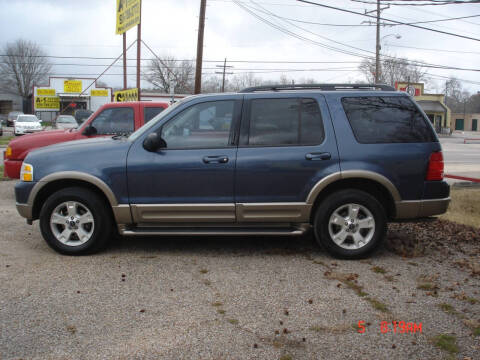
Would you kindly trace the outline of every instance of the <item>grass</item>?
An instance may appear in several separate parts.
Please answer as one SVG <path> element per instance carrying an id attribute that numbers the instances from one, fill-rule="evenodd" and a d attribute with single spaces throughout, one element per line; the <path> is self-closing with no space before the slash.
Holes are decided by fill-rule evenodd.
<path id="1" fill-rule="evenodd" d="M 217 312 L 222 315 L 226 314 L 225 313 L 225 310 L 221 309 L 217 309 Z"/>
<path id="2" fill-rule="evenodd" d="M 378 266 L 374 266 L 372 269 L 373 272 L 381 274 L 385 274 L 386 272 L 386 270 L 382 267 Z"/>
<path id="3" fill-rule="evenodd" d="M 227 319 L 227 320 L 230 324 L 235 325 L 239 323 L 240 322 L 236 319 Z"/>
<path id="4" fill-rule="evenodd" d="M 443 303 L 438 305 L 443 311 L 449 314 L 456 314 L 456 312 L 453 306 L 449 304 L 445 303 Z"/>
<path id="5" fill-rule="evenodd" d="M 422 283 L 417 286 L 417 289 L 428 291 L 432 291 L 436 289 L 438 287 L 434 284 L 430 283 Z"/>
<path id="6" fill-rule="evenodd" d="M 390 312 L 387 306 L 383 303 L 374 298 L 369 297 L 369 298 L 366 299 L 372 306 L 375 309 L 385 313 L 389 313 Z"/>
<path id="7" fill-rule="evenodd" d="M 206 269 L 202 269 L 201 268 L 200 273 L 204 274 L 208 273 L 208 270 Z"/>
<path id="8" fill-rule="evenodd" d="M 4 165 L 2 165 L 4 164 L 0 165 L 0 181 L 4 181 L 13 180 L 7 177 L 4 177 Z"/>
<path id="9" fill-rule="evenodd" d="M 467 189 L 451 187 L 451 199 L 452 199 L 447 212 L 439 217 L 442 219 L 448 220 L 462 224 L 479 228 L 478 214 L 480 213 L 480 189 L 476 188 L 465 188 Z"/>
<path id="10" fill-rule="evenodd" d="M 280 360 L 293 360 L 292 356 L 287 354 L 288 355 L 284 355 L 280 357 Z"/>
<path id="11" fill-rule="evenodd" d="M 473 330 L 473 334 L 476 338 L 476 336 L 480 336 L 480 327 L 478 327 Z"/>
<path id="12" fill-rule="evenodd" d="M 223 303 L 219 301 L 215 301 L 217 302 L 212 303 L 212 306 L 217 307 L 219 307 L 223 305 Z"/>
<path id="13" fill-rule="evenodd" d="M 10 141 L 10 140 L 14 138 L 14 136 L 2 136 L 4 137 L 0 137 L 0 145 L 7 145 Z"/>
<path id="14" fill-rule="evenodd" d="M 452 335 L 441 334 L 436 336 L 433 340 L 435 345 L 439 348 L 445 351 L 446 351 L 452 355 L 458 353 L 459 349 L 456 343 L 456 337 Z"/>

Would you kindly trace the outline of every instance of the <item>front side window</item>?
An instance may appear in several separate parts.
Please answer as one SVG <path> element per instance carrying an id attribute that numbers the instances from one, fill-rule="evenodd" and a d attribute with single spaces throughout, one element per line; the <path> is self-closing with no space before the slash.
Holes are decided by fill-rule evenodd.
<path id="1" fill-rule="evenodd" d="M 91 124 L 97 131 L 97 135 L 102 135 L 121 134 L 130 133 L 134 131 L 134 112 L 132 108 L 128 108 L 110 108 L 103 111 L 95 118 Z"/>
<path id="2" fill-rule="evenodd" d="M 313 99 L 285 98 L 287 99 L 255 99 L 251 101 L 249 136 L 248 144 L 255 146 L 277 146 L 300 145 L 313 145 L 320 144 L 324 138 L 324 130 L 320 110 L 317 102 Z"/>
<path id="3" fill-rule="evenodd" d="M 431 142 L 435 141 L 435 136 L 431 128 L 423 115 L 409 98 L 397 96 L 374 96 L 370 97 L 347 97 L 342 99 L 342 104 L 357 141 L 361 143 L 400 143 Z"/>
<path id="4" fill-rule="evenodd" d="M 193 148 L 218 148 L 230 146 L 230 132 L 233 119 L 234 101 L 213 101 L 194 105 L 184 110 L 164 125 L 161 132 L 161 136 L 165 141 L 168 149 Z"/>

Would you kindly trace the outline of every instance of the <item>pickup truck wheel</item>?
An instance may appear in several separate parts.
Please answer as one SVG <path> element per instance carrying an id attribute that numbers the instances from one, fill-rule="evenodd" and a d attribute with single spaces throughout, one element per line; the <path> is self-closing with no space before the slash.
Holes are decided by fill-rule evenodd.
<path id="1" fill-rule="evenodd" d="M 365 257 L 373 251 L 377 249 L 385 237 L 387 225 L 386 213 L 384 208 L 378 200 L 371 195 L 365 192 L 351 189 L 339 191 L 332 194 L 322 201 L 317 210 L 314 221 L 315 236 L 318 242 L 331 254 L 336 257 L 349 259 L 353 259 Z"/>
<path id="2" fill-rule="evenodd" d="M 110 238 L 112 226 L 112 220 L 106 204 L 98 195 L 87 189 L 79 187 L 69 187 L 56 192 L 49 197 L 44 204 L 40 212 L 40 226 L 41 232 L 48 245 L 58 252 L 63 254 L 72 255 L 79 255 L 97 252 L 105 246 Z"/>

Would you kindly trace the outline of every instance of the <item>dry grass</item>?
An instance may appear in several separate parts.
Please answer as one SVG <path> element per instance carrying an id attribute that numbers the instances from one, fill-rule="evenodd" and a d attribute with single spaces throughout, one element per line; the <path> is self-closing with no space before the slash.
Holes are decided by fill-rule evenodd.
<path id="1" fill-rule="evenodd" d="M 461 188 L 451 187 L 451 196 L 452 200 L 446 213 L 440 216 L 441 219 L 449 220 L 455 222 L 466 225 L 469 225 L 478 228 L 480 223 L 480 188 Z"/>

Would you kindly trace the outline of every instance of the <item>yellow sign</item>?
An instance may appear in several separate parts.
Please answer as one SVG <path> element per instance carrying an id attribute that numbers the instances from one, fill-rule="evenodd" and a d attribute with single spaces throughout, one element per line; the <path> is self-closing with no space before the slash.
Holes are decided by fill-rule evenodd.
<path id="1" fill-rule="evenodd" d="M 57 97 L 35 96 L 35 109 L 59 110 L 60 108 L 60 101 L 59 97 Z"/>
<path id="2" fill-rule="evenodd" d="M 108 96 L 108 90 L 106 89 L 92 89 L 91 92 L 91 96 Z"/>
<path id="3" fill-rule="evenodd" d="M 120 91 L 116 91 L 114 94 L 114 101 L 117 102 L 136 101 L 138 101 L 138 90 L 139 89 L 135 88 L 133 89 L 129 89 Z"/>
<path id="4" fill-rule="evenodd" d="M 134 26 L 140 24 L 141 4 L 141 0 L 117 0 L 116 13 L 116 34 L 122 34 Z"/>
<path id="5" fill-rule="evenodd" d="M 82 81 L 80 80 L 64 80 L 64 92 L 67 93 L 81 93 L 82 91 Z"/>
<path id="6" fill-rule="evenodd" d="M 55 89 L 37 89 L 37 95 L 40 96 L 55 96 Z"/>

